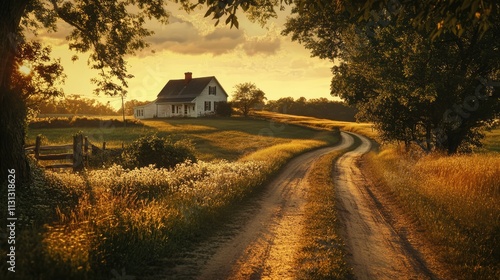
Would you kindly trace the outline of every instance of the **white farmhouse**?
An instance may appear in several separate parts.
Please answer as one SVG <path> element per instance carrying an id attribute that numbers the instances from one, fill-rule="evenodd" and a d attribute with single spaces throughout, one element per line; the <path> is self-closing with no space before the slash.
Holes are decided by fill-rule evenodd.
<path id="1" fill-rule="evenodd" d="M 172 80 L 168 81 L 158 95 L 156 100 L 146 105 L 134 107 L 134 117 L 138 119 L 152 118 L 179 117 L 196 117 L 214 114 L 219 102 L 227 102 L 228 95 L 216 78 L 214 76 L 197 78 L 192 78 L 192 72 L 187 72 L 184 79 Z"/>

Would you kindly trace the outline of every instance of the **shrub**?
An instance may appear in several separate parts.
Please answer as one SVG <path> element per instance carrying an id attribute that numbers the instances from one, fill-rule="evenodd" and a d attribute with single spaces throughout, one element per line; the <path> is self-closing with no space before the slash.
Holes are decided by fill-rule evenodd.
<path id="1" fill-rule="evenodd" d="M 188 140 L 183 140 L 175 141 L 169 138 L 160 138 L 155 134 L 144 136 L 135 141 L 123 151 L 122 155 L 124 166 L 128 168 L 143 167 L 153 164 L 158 168 L 172 168 L 177 164 L 189 160 L 192 162 L 196 162 L 193 145 Z"/>
<path id="2" fill-rule="evenodd" d="M 218 103 L 216 111 L 216 115 L 219 116 L 225 117 L 229 117 L 232 115 L 232 111 L 233 111 L 231 103 L 225 102 L 218 102 Z"/>

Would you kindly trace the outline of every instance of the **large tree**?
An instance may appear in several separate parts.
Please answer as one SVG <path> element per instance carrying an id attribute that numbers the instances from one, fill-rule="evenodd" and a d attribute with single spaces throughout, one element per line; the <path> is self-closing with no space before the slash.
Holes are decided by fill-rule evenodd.
<path id="1" fill-rule="evenodd" d="M 57 0 L 5 0 L 0 3 L 0 56 L 0 134 L 2 138 L 0 146 L 0 166 L 2 182 L 6 179 L 7 169 L 15 169 L 19 181 L 26 181 L 30 178 L 24 153 L 24 130 L 26 115 L 26 92 L 29 86 L 38 86 L 33 84 L 23 83 L 23 79 L 19 79 L 18 70 L 21 65 L 19 58 L 25 55 L 26 45 L 38 46 L 33 43 L 26 42 L 25 34 L 30 31 L 36 35 L 42 29 L 56 33 L 58 24 L 62 20 L 72 27 L 67 37 L 69 48 L 79 53 L 90 52 L 89 66 L 98 71 L 98 77 L 92 80 L 96 85 L 96 92 L 110 95 L 125 94 L 128 81 L 132 76 L 128 74 L 125 57 L 147 46 L 144 38 L 153 33 L 144 28 L 145 21 L 152 18 L 167 23 L 168 17 L 163 1 L 155 0 L 91 1 L 75 0 L 71 1 Z M 48 67 L 39 72 L 48 82 L 61 75 L 60 70 L 55 63 L 52 68 Z M 46 52 L 41 46 L 37 53 Z M 56 90 L 49 87 L 45 90 Z"/>
<path id="2" fill-rule="evenodd" d="M 493 23 L 485 33 L 481 24 L 477 23 L 462 27 L 459 32 L 448 32 L 434 38 L 422 28 L 408 24 L 417 16 L 411 5 L 403 5 L 394 11 L 384 8 L 378 11 L 378 23 L 374 25 L 356 21 L 343 13 L 333 14 L 320 12 L 303 14 L 299 9 L 294 10 L 297 16 L 288 21 L 285 33 L 292 34 L 293 38 L 303 43 L 316 56 L 336 60 L 337 64 L 333 67 L 332 94 L 342 97 L 350 104 L 358 107 L 361 117 L 376 124 L 385 140 L 397 140 L 407 143 L 416 142 L 426 150 L 438 149 L 453 153 L 457 152 L 459 147 L 478 143 L 479 129 L 491 123 L 500 113 L 499 92 L 494 90 L 488 83 L 498 78 L 500 67 L 500 29 L 498 11 L 500 4 L 495 2 L 490 17 Z"/>

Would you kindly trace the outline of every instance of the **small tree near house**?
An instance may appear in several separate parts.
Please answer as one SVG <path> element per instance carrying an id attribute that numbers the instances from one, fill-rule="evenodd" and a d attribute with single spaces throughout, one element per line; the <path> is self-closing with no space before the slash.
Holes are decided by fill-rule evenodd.
<path id="1" fill-rule="evenodd" d="M 246 118 L 250 111 L 255 105 L 264 103 L 264 100 L 267 100 L 263 91 L 256 87 L 255 83 L 246 82 L 248 83 L 240 83 L 235 86 L 235 91 L 232 96 L 233 102 L 233 106 L 241 111 Z"/>

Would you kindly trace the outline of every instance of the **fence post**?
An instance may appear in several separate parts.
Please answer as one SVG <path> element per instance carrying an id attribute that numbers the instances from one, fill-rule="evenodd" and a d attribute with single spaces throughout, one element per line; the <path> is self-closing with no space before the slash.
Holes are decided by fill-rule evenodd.
<path id="1" fill-rule="evenodd" d="M 80 133 L 73 136 L 73 170 L 74 172 L 83 170 L 83 135 Z"/>
<path id="2" fill-rule="evenodd" d="M 106 142 L 103 142 L 103 147 L 102 145 L 103 148 L 102 149 L 103 151 L 106 150 Z"/>
<path id="3" fill-rule="evenodd" d="M 41 142 L 41 137 L 39 134 L 36 138 L 35 149 L 34 148 L 35 157 L 38 161 L 39 158 Z"/>
<path id="4" fill-rule="evenodd" d="M 89 153 L 89 141 L 87 136 L 85 136 L 84 139 L 84 155 L 85 163 L 88 167 Z"/>

